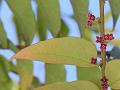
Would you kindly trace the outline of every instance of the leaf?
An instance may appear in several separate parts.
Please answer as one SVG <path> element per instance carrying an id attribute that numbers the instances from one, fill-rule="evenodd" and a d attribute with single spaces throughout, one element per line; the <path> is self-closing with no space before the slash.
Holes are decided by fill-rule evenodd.
<path id="1" fill-rule="evenodd" d="M 41 85 L 38 78 L 34 76 L 32 83 L 32 87 L 35 88 Z"/>
<path id="2" fill-rule="evenodd" d="M 18 60 L 17 63 L 16 69 L 18 74 L 19 74 L 20 78 L 21 78 L 20 85 L 20 90 L 26 90 L 30 88 L 32 83 L 33 75 L 32 76 L 33 70 L 33 66 L 31 61 L 29 62 L 26 61 L 21 59 L 22 60 Z M 10 49 L 16 53 L 20 50 L 19 49 L 15 47 L 11 41 L 9 41 L 9 46 L 8 44 L 9 48 Z"/>
<path id="3" fill-rule="evenodd" d="M 114 60 L 111 61 L 107 64 L 105 72 L 107 77 L 108 78 L 110 87 L 114 89 L 120 89 L 120 74 L 119 70 L 120 66 L 120 60 L 118 59 Z"/>
<path id="4" fill-rule="evenodd" d="M 4 30 L 1 19 L 0 21 L 0 42 L 2 46 L 2 48 L 7 48 L 7 36 L 5 31 Z"/>
<path id="5" fill-rule="evenodd" d="M 77 70 L 78 80 L 87 80 L 92 82 L 98 86 L 101 87 L 101 80 L 100 82 L 101 76 L 101 72 L 99 68 L 97 67 L 86 68 L 82 67 L 84 68 L 80 67 L 77 67 Z M 88 74 L 89 74 L 89 75 L 88 76 Z"/>
<path id="6" fill-rule="evenodd" d="M 92 42 L 92 31 L 89 29 L 87 27 L 84 31 L 84 38 L 89 41 Z"/>
<path id="7" fill-rule="evenodd" d="M 20 36 L 20 38 L 21 36 L 23 40 L 24 39 L 28 46 L 30 43 L 31 43 L 35 34 L 35 30 L 36 28 L 34 15 L 32 11 L 31 4 L 31 0 L 7 0 L 7 2 L 14 14 L 14 18 L 16 25 L 17 30 Z"/>
<path id="8" fill-rule="evenodd" d="M 84 37 L 84 32 L 86 25 L 87 18 L 88 12 L 89 0 L 76 0 L 78 1 L 74 0 L 71 0 L 71 3 L 73 7 L 74 11 L 74 16 L 76 20 L 77 21 L 80 28 L 81 37 Z"/>
<path id="9" fill-rule="evenodd" d="M 11 59 L 22 59 L 35 60 L 39 60 L 43 61 L 47 63 L 58 64 L 72 64 L 82 67 L 90 67 L 97 66 L 90 63 L 91 61 L 92 56 L 93 58 L 97 57 L 97 54 L 96 49 L 93 44 L 86 40 L 78 38 L 79 37 L 65 37 L 63 38 L 58 38 L 52 39 L 45 41 L 43 41 L 37 44 L 33 45 L 30 46 L 22 50 L 12 57 Z"/>
<path id="10" fill-rule="evenodd" d="M 120 46 L 120 40 L 118 39 L 116 39 L 111 41 L 108 43 L 116 46 Z"/>
<path id="11" fill-rule="evenodd" d="M 59 32 L 61 24 L 60 13 L 59 0 L 37 0 L 38 6 L 38 12 L 39 18 L 38 16 L 39 23 L 42 29 L 40 30 L 43 32 L 45 32 L 41 30 L 43 29 L 44 30 L 49 29 L 51 32 L 54 38 L 58 32 Z"/>
<path id="12" fill-rule="evenodd" d="M 46 84 L 55 83 L 56 82 L 65 81 L 66 79 L 66 74 L 65 70 L 64 65 L 62 65 L 56 64 L 58 65 L 54 64 L 46 64 Z"/>
<path id="13" fill-rule="evenodd" d="M 96 85 L 91 82 L 87 81 L 78 81 L 76 82 L 69 82 L 71 83 L 66 82 L 62 82 L 51 84 L 41 87 L 39 87 L 33 90 L 100 90 Z"/>
<path id="14" fill-rule="evenodd" d="M 105 22 L 103 23 L 107 24 L 111 17 L 112 16 L 110 11 L 109 11 L 105 14 L 104 19 L 105 17 Z"/>
<path id="15" fill-rule="evenodd" d="M 10 68 L 9 65 L 8 61 L 2 56 L 0 54 L 0 83 L 4 83 L 10 81 L 10 77 L 8 76 L 9 68 Z"/>
<path id="16" fill-rule="evenodd" d="M 114 21 L 114 26 L 115 28 L 115 24 L 117 20 L 120 13 L 120 8 L 119 10 L 120 7 L 119 2 L 120 4 L 120 0 L 109 0 L 110 4 L 113 17 Z"/>
<path id="17" fill-rule="evenodd" d="M 61 27 L 60 34 L 61 32 L 61 37 L 64 37 L 68 35 L 69 31 L 69 29 L 66 24 L 62 19 L 61 22 Z"/>

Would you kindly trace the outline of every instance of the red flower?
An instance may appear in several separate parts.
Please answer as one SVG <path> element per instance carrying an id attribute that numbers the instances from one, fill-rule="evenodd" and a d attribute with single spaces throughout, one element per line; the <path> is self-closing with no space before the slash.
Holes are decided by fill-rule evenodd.
<path id="1" fill-rule="evenodd" d="M 107 44 L 101 44 L 100 49 L 101 49 L 105 51 L 107 46 Z"/>
<path id="2" fill-rule="evenodd" d="M 91 64 L 97 64 L 97 59 L 93 58 L 91 60 Z"/>
<path id="3" fill-rule="evenodd" d="M 103 38 L 100 36 L 101 37 L 97 36 L 96 35 L 97 40 L 95 41 L 98 43 L 102 43 L 103 42 Z"/>

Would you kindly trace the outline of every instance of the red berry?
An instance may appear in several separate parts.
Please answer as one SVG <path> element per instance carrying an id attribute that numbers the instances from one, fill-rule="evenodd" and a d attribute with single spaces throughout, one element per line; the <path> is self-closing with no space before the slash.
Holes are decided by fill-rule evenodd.
<path id="1" fill-rule="evenodd" d="M 100 36 L 101 37 L 97 36 L 96 35 L 97 40 L 95 41 L 98 43 L 102 43 L 103 42 L 103 38 Z"/>
<path id="2" fill-rule="evenodd" d="M 113 34 L 109 34 L 109 40 L 113 40 L 114 39 Z"/>
<path id="3" fill-rule="evenodd" d="M 95 16 L 93 15 L 91 15 L 90 18 L 90 20 L 94 21 L 95 20 Z"/>
<path id="4" fill-rule="evenodd" d="M 106 44 L 101 44 L 100 48 L 105 51 L 107 46 Z"/>
<path id="5" fill-rule="evenodd" d="M 91 27 L 92 26 L 92 22 L 89 20 L 88 19 L 87 26 Z"/>
<path id="6" fill-rule="evenodd" d="M 93 58 L 91 60 L 91 64 L 97 64 L 97 59 Z"/>

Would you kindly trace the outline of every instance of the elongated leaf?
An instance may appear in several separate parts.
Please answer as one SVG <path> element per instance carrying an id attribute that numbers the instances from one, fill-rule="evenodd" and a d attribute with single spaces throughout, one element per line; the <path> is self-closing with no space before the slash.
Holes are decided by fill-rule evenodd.
<path id="1" fill-rule="evenodd" d="M 96 85 L 91 82 L 87 81 L 76 81 L 78 82 L 73 82 L 69 83 L 65 82 L 61 82 L 53 84 L 50 84 L 43 87 L 40 87 L 33 90 L 100 90 Z"/>
<path id="2" fill-rule="evenodd" d="M 111 17 L 112 16 L 110 11 L 106 13 L 104 19 L 105 17 L 105 24 L 107 24 Z"/>
<path id="3" fill-rule="evenodd" d="M 8 81 L 10 81 L 10 79 L 8 75 L 9 69 L 8 71 L 9 66 L 7 61 L 4 57 L 0 55 L 0 83 L 4 83 Z"/>
<path id="4" fill-rule="evenodd" d="M 34 15 L 32 11 L 31 4 L 31 0 L 7 0 L 8 3 L 10 7 L 14 14 L 14 18 L 16 25 L 17 30 L 19 33 L 20 37 L 21 37 L 25 40 L 27 44 L 30 44 L 34 36 L 36 27 L 35 22 Z"/>
<path id="5" fill-rule="evenodd" d="M 86 26 L 87 16 L 88 12 L 89 0 L 71 0 L 71 4 L 72 4 L 74 10 L 74 14 L 76 21 L 77 21 L 80 28 L 81 37 L 84 37 L 84 30 Z"/>
<path id="6" fill-rule="evenodd" d="M 92 67 L 97 65 L 93 65 L 89 62 L 91 62 L 91 58 L 94 57 L 94 59 L 97 55 L 96 49 L 93 44 L 92 45 L 89 41 L 82 39 L 81 39 L 77 37 L 63 37 L 65 38 L 60 38 L 52 39 L 45 41 L 43 41 L 39 43 L 28 47 L 22 50 L 12 57 L 12 59 L 16 58 L 17 59 L 24 59 L 35 60 L 39 60 L 43 61 L 47 63 L 60 64 L 74 64 L 78 66 L 85 67 Z"/>
<path id="7" fill-rule="evenodd" d="M 0 42 L 2 46 L 2 48 L 7 48 L 7 36 L 5 31 L 4 30 L 1 19 L 0 21 Z"/>
<path id="8" fill-rule="evenodd" d="M 55 35 L 59 32 L 61 24 L 60 14 L 59 1 L 60 0 L 37 0 L 38 6 L 38 12 L 39 18 L 38 16 L 39 22 L 39 23 L 42 29 L 40 30 L 44 29 L 42 30 L 46 30 L 46 28 L 50 30 L 53 36 L 57 36 Z"/>
<path id="9" fill-rule="evenodd" d="M 20 59 L 22 60 L 18 60 L 17 63 L 16 69 L 18 74 L 19 74 L 21 79 L 20 82 L 20 90 L 28 90 L 26 89 L 30 90 L 29 89 L 31 86 L 33 77 L 32 72 L 33 74 L 33 67 L 32 62 L 28 62 L 24 60 Z M 12 42 L 9 41 L 9 45 L 8 45 L 11 50 L 15 52 L 15 53 L 19 51 L 19 49 L 14 46 Z"/>
<path id="10" fill-rule="evenodd" d="M 46 84 L 48 84 L 56 82 L 60 82 L 61 80 L 61 82 L 66 80 L 66 75 L 64 65 L 62 65 L 56 64 L 58 65 L 52 64 L 46 64 Z"/>
<path id="11" fill-rule="evenodd" d="M 114 60 L 113 60 L 108 63 L 106 67 L 106 72 L 105 70 L 107 78 L 109 79 L 109 83 L 110 87 L 112 87 L 114 89 L 120 89 L 120 70 L 119 72 L 120 64 L 120 60 L 118 59 Z"/>
<path id="12" fill-rule="evenodd" d="M 114 27 L 120 13 L 120 8 L 119 10 L 120 7 L 119 2 L 120 4 L 120 0 L 109 0 L 111 8 L 114 21 Z"/>
<path id="13" fill-rule="evenodd" d="M 98 86 L 101 87 L 101 80 L 100 82 L 101 77 L 101 73 L 99 68 L 97 67 L 85 68 L 77 67 L 77 70 L 78 80 L 86 80 L 90 81 L 94 83 Z M 88 74 L 89 74 L 89 75 L 88 76 Z"/>

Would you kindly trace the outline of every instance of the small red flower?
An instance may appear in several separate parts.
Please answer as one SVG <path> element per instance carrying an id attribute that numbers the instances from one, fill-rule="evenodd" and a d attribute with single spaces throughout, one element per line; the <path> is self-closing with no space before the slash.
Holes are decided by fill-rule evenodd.
<path id="1" fill-rule="evenodd" d="M 108 79 L 105 77 L 104 77 L 101 79 L 102 83 L 102 90 L 107 90 L 108 88 Z"/>
<path id="2" fill-rule="evenodd" d="M 114 38 L 113 34 L 109 34 L 109 40 L 113 40 Z"/>
<path id="3" fill-rule="evenodd" d="M 105 51 L 106 51 L 107 44 L 101 44 L 100 49 L 101 49 Z"/>
<path id="4" fill-rule="evenodd" d="M 109 34 L 105 34 L 107 35 L 104 35 L 104 40 L 109 40 Z"/>
<path id="5" fill-rule="evenodd" d="M 100 36 L 96 36 L 97 40 L 95 41 L 98 43 L 102 43 L 103 42 L 103 38 Z"/>
<path id="6" fill-rule="evenodd" d="M 96 16 L 92 15 L 89 11 L 88 16 L 87 26 L 91 27 L 93 24 L 94 19 L 95 21 L 95 17 Z"/>
<path id="7" fill-rule="evenodd" d="M 97 59 L 93 58 L 91 60 L 91 64 L 97 64 Z"/>

